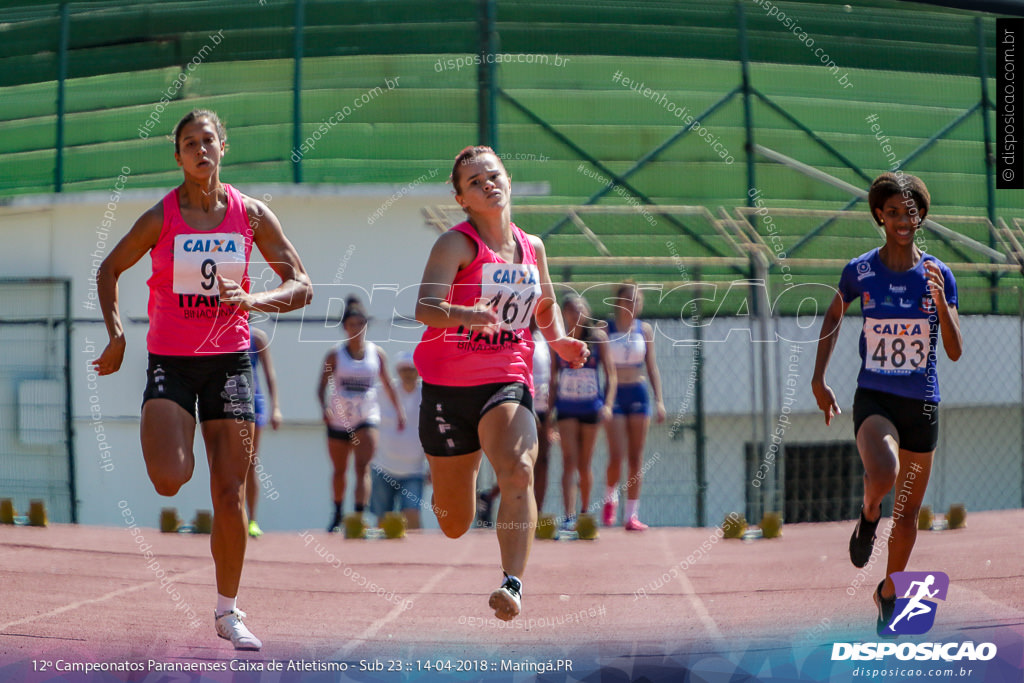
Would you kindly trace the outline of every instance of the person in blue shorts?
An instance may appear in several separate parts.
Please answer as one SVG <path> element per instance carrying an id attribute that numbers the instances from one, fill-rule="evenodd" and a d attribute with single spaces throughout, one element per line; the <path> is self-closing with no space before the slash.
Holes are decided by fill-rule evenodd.
<path id="1" fill-rule="evenodd" d="M 263 532 L 256 520 L 256 512 L 259 495 L 259 484 L 256 476 L 262 473 L 263 468 L 258 458 L 261 432 L 268 423 L 276 432 L 283 420 L 278 401 L 276 376 L 269 351 L 269 339 L 265 332 L 251 326 L 249 355 L 253 374 L 253 392 L 255 411 L 255 423 L 251 459 L 251 463 L 246 476 L 246 502 L 249 520 L 248 531 L 250 537 L 257 538 L 262 536 Z M 266 379 L 266 394 L 258 376 L 258 370 L 261 365 Z"/>
<path id="2" fill-rule="evenodd" d="M 853 301 L 859 298 L 863 319 L 859 344 L 861 363 L 852 410 L 857 445 L 865 469 L 863 506 L 849 545 L 850 559 L 856 567 L 865 567 L 872 553 L 884 496 L 896 486 L 896 499 L 885 578 L 875 591 L 879 635 L 892 635 L 887 630 L 895 604 L 895 589 L 890 575 L 906 568 L 916 540 L 919 509 L 927 486 L 938 436 L 938 407 L 940 396 L 936 370 L 938 336 L 947 356 L 955 362 L 961 356 L 963 347 L 957 310 L 957 284 L 946 264 L 925 253 L 915 243 L 915 236 L 930 207 L 930 194 L 921 179 L 908 174 L 886 172 L 872 182 L 868 200 L 873 219 L 884 228 L 885 244 L 850 261 L 843 269 L 838 292 L 827 311 L 819 339 L 812 388 L 818 406 L 824 413 L 827 425 L 840 410 L 832 389 L 825 383 L 825 373 L 835 345 L 844 313 Z"/>
<path id="3" fill-rule="evenodd" d="M 616 379 L 615 368 L 607 351 L 608 335 L 589 318 L 590 309 L 584 298 L 570 294 L 563 301 L 562 309 L 567 335 L 586 342 L 590 350 L 590 356 L 581 367 L 573 367 L 557 355 L 553 355 L 549 394 L 554 400 L 563 459 L 562 491 L 565 517 L 562 524 L 563 530 L 574 530 L 576 522 L 575 508 L 578 489 L 582 514 L 587 512 L 593 484 L 591 462 L 599 424 L 610 419 L 616 395 Z M 600 380 L 600 367 L 604 370 L 606 382 L 602 388 Z"/>
<path id="4" fill-rule="evenodd" d="M 370 464 L 371 476 L 370 510 L 377 518 L 380 526 L 386 513 L 397 510 L 405 516 L 408 529 L 417 529 L 421 527 L 420 509 L 423 501 L 423 489 L 429 467 L 416 429 L 398 429 L 398 413 L 388 401 L 380 404 L 381 416 L 377 450 Z M 422 385 L 410 351 L 402 351 L 396 358 L 395 367 L 399 381 L 394 390 L 402 407 L 406 424 L 418 424 L 422 390 Z"/>
<path id="5" fill-rule="evenodd" d="M 607 322 L 608 349 L 615 367 L 618 383 L 612 419 L 606 423 L 609 448 L 609 456 L 603 512 L 604 526 L 614 526 L 619 494 L 618 490 L 624 454 L 628 462 L 627 497 L 624 519 L 625 530 L 644 531 L 648 526 L 639 520 L 639 500 L 643 477 L 642 467 L 644 447 L 651 419 L 652 407 L 648 391 L 648 380 L 654 396 L 654 416 L 658 423 L 664 422 L 666 415 L 662 394 L 660 375 L 656 364 L 653 326 L 638 319 L 643 306 L 643 294 L 635 282 L 625 281 L 618 286 L 613 306 L 613 315 Z"/>

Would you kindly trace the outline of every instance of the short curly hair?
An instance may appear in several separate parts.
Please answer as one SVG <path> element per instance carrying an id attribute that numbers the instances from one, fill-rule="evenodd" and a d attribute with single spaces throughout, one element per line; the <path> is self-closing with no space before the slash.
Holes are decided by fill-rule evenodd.
<path id="1" fill-rule="evenodd" d="M 895 194 L 910 195 L 914 200 L 918 214 L 922 221 L 927 216 L 930 205 L 930 193 L 922 180 L 914 175 L 904 173 L 901 171 L 897 173 L 887 172 L 880 175 L 873 181 L 868 194 L 868 201 L 872 217 L 878 225 L 882 225 L 882 221 L 877 216 L 876 209 L 881 209 L 887 200 Z"/>

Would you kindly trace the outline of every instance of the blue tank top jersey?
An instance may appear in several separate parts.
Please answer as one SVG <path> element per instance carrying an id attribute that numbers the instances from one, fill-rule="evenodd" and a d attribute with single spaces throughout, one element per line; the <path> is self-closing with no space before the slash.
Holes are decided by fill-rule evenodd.
<path id="1" fill-rule="evenodd" d="M 939 403 L 940 397 L 936 368 L 936 353 L 938 337 L 938 319 L 928 287 L 924 266 L 928 260 L 937 262 L 943 276 L 945 299 L 950 306 L 957 307 L 957 288 L 953 274 L 945 264 L 926 253 L 912 269 L 902 272 L 894 272 L 882 264 L 877 248 L 852 260 L 843 268 L 838 290 L 846 304 L 860 298 L 863 320 L 859 343 L 861 367 L 858 377 L 858 386 L 913 399 Z"/>
<path id="2" fill-rule="evenodd" d="M 601 385 L 599 367 L 603 344 L 587 342 L 591 354 L 581 368 L 573 368 L 559 356 L 555 355 L 558 371 L 557 395 L 555 399 L 555 406 L 560 415 L 573 414 L 589 414 L 599 411 L 604 401 L 604 389 Z"/>

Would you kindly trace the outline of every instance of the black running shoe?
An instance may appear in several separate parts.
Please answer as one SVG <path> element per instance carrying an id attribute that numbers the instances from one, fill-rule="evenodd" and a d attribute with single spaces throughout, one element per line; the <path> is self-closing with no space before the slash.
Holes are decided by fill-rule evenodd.
<path id="1" fill-rule="evenodd" d="M 505 621 L 509 621 L 516 617 L 521 611 L 522 601 L 522 584 L 517 578 L 506 573 L 504 582 L 500 588 L 492 593 L 489 599 L 489 606 L 495 610 L 495 616 Z"/>
<path id="2" fill-rule="evenodd" d="M 880 518 L 872 522 L 866 519 L 862 508 L 859 521 L 850 539 L 849 552 L 852 564 L 860 569 L 866 565 L 872 553 L 876 536 L 875 532 Z"/>
<path id="3" fill-rule="evenodd" d="M 494 525 L 491 518 L 493 501 L 489 492 L 485 491 L 479 493 L 477 498 L 476 523 L 475 525 L 480 528 L 489 528 Z"/>
<path id="4" fill-rule="evenodd" d="M 876 626 L 876 631 L 879 636 L 885 638 L 894 639 L 899 636 L 888 627 L 892 620 L 896 602 L 896 597 L 886 598 L 882 597 L 881 592 L 884 583 L 884 579 L 878 586 L 874 595 L 874 600 L 878 610 L 878 614 Z"/>
<path id="5" fill-rule="evenodd" d="M 340 528 L 342 521 L 341 517 L 339 515 L 335 514 L 332 521 L 327 528 L 327 532 L 330 533 L 340 532 Z"/>

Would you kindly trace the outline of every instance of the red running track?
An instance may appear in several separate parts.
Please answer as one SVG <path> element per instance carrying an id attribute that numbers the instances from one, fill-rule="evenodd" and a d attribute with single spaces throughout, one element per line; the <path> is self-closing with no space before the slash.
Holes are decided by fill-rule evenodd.
<path id="1" fill-rule="evenodd" d="M 6 661 L 79 656 L 171 661 L 252 658 L 348 659 L 428 656 L 473 657 L 499 649 L 505 657 L 557 656 L 587 646 L 634 658 L 646 653 L 720 651 L 740 642 L 814 644 L 846 639 L 874 640 L 872 591 L 884 572 L 881 561 L 860 577 L 845 551 L 853 522 L 789 525 L 779 540 L 719 541 L 713 529 L 655 528 L 641 534 L 603 528 L 598 541 L 536 541 L 524 584 L 524 612 L 511 626 L 494 620 L 486 599 L 501 580 L 494 532 L 476 529 L 456 541 L 435 532 L 417 532 L 402 540 L 348 540 L 324 533 L 269 533 L 249 545 L 238 606 L 249 613 L 247 624 L 265 643 L 261 653 L 236 653 L 213 632 L 214 578 L 208 537 L 142 529 L 140 543 L 126 529 L 57 525 L 48 528 L 0 527 L 0 657 Z M 981 638 L 993 632 L 1024 639 L 1024 511 L 970 513 L 966 530 L 920 533 L 910 569 L 945 571 L 951 578 L 950 592 L 931 635 L 970 629 Z M 139 552 L 148 543 L 158 568 Z M 707 551 L 687 561 L 703 544 Z M 385 595 L 372 593 L 372 581 Z"/>

